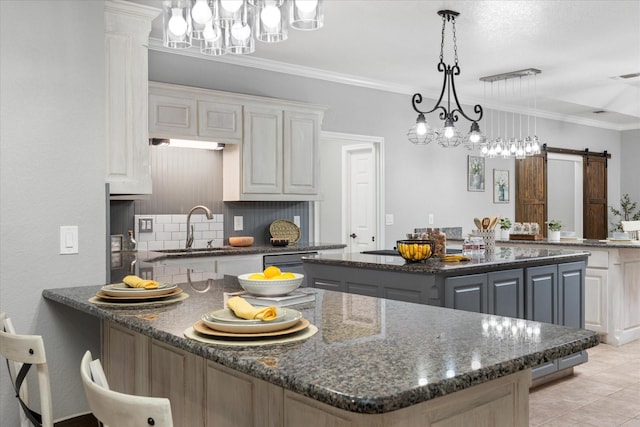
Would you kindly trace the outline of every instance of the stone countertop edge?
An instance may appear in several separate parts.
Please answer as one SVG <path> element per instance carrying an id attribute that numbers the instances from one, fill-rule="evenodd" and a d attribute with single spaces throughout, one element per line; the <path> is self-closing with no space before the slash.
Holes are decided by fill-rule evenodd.
<path id="1" fill-rule="evenodd" d="M 346 367 L 341 363 L 329 363 L 330 368 L 324 367 L 322 379 L 313 381 L 313 373 L 305 372 L 304 364 L 317 357 L 317 346 L 325 346 L 327 351 L 317 363 L 325 362 L 324 357 L 334 358 L 329 347 L 322 339 L 323 320 L 316 319 L 316 324 L 322 330 L 304 343 L 312 341 L 306 349 L 303 343 L 302 350 L 294 344 L 259 347 L 228 347 L 206 344 L 185 338 L 182 333 L 185 322 L 192 322 L 193 311 L 198 309 L 198 301 L 207 297 L 196 294 L 178 304 L 188 304 L 180 308 L 174 304 L 155 309 L 112 309 L 91 304 L 87 300 L 99 290 L 99 286 L 81 287 L 43 290 L 43 297 L 116 324 L 240 372 L 247 374 L 337 408 L 356 413 L 375 414 L 390 412 L 446 395 L 572 354 L 599 345 L 599 337 L 594 331 L 542 324 L 544 341 L 534 346 L 536 351 L 530 349 L 475 369 L 461 369 L 457 376 L 436 378 L 426 385 L 418 385 L 402 375 L 404 365 L 376 374 L 381 376 L 385 391 L 364 393 L 346 390 L 353 387 L 354 370 L 359 366 L 365 369 L 375 362 L 367 356 L 372 354 L 357 346 L 348 350 L 354 352 L 351 358 L 356 367 Z M 377 301 L 385 301 L 388 309 L 396 313 L 409 309 L 433 316 L 449 328 L 456 324 L 474 324 L 487 315 L 372 298 Z M 459 344 L 467 341 L 461 335 L 470 333 L 466 327 L 448 331 L 441 346 L 453 339 Z M 273 367 L 260 361 L 262 355 L 276 357 L 284 366 Z M 415 343 L 405 348 L 394 348 L 393 354 L 402 358 L 402 351 L 416 352 Z M 339 293 L 317 289 L 318 297 L 334 296 Z M 176 317 L 174 310 L 190 312 L 189 319 Z M 392 341 L 397 347 L 398 336 L 385 338 L 385 347 Z M 161 317 L 153 321 L 144 318 L 145 313 Z M 431 349 L 438 341 L 428 340 L 427 348 Z M 161 327 L 162 322 L 170 322 L 170 326 Z M 436 365 L 443 363 L 438 357 Z M 486 339 L 476 336 L 473 340 Z M 392 322 L 388 327 L 398 326 Z M 411 329 L 418 327 L 414 323 Z M 402 383 L 396 388 L 396 382 Z M 162 317 L 165 312 L 167 319 Z"/>
<path id="2" fill-rule="evenodd" d="M 469 261 L 455 262 L 444 262 L 437 258 L 432 258 L 419 262 L 406 262 L 401 256 L 390 256 L 355 253 L 332 254 L 310 257 L 302 257 L 303 263 L 338 265 L 351 267 L 413 273 L 448 274 L 467 274 L 475 272 L 485 272 L 497 267 L 502 269 L 511 268 L 518 268 L 549 264 L 549 261 L 565 263 L 579 261 L 585 261 L 591 252 L 578 250 L 541 250 L 545 253 L 537 252 L 517 258 L 512 258 L 508 247 L 501 249 L 497 247 L 495 253 L 482 258 L 473 258 Z M 510 255 L 501 255 L 506 253 Z"/>
<path id="3" fill-rule="evenodd" d="M 165 259 L 223 256 L 244 255 L 269 254 L 277 254 L 296 253 L 312 251 L 338 249 L 346 248 L 346 244 L 322 243 L 309 243 L 307 244 L 298 244 L 290 246 L 256 245 L 241 247 L 227 246 L 205 250 L 200 249 L 192 252 L 177 252 L 183 250 L 182 248 L 175 249 L 176 252 L 167 252 L 172 250 L 170 249 L 162 250 L 165 252 L 159 252 L 152 250 L 138 252 L 138 257 L 141 261 L 148 262 L 153 262 Z"/>
<path id="4" fill-rule="evenodd" d="M 510 240 L 496 239 L 496 245 L 500 245 L 500 243 L 533 245 L 546 245 L 574 247 L 584 247 L 613 248 L 617 249 L 622 248 L 640 249 L 640 241 L 622 242 L 610 243 L 602 242 L 597 239 L 571 240 L 562 240 L 559 242 L 551 242 L 545 238 L 541 240 Z M 465 240 L 452 238 L 447 241 L 461 243 Z"/>

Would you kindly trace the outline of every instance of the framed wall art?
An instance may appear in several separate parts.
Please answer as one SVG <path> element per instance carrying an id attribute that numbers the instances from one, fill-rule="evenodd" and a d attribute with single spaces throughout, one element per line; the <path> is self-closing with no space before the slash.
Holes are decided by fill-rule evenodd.
<path id="1" fill-rule="evenodd" d="M 503 170 L 493 169 L 493 197 L 494 203 L 509 203 L 509 194 L 510 190 L 509 185 L 509 170 Z"/>
<path id="2" fill-rule="evenodd" d="M 485 159 L 482 157 L 468 155 L 468 175 L 467 179 L 468 187 L 468 191 L 485 191 Z"/>

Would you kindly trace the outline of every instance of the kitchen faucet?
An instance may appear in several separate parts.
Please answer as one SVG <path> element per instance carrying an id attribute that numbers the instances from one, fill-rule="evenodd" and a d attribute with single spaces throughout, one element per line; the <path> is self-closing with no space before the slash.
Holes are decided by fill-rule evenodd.
<path id="1" fill-rule="evenodd" d="M 185 248 L 190 249 L 193 243 L 194 238 L 193 235 L 193 226 L 190 225 L 191 216 L 194 211 L 198 209 L 201 209 L 205 211 L 206 216 L 209 220 L 213 219 L 212 213 L 210 209 L 202 205 L 197 205 L 190 210 L 187 216 L 187 229 L 186 244 Z"/>

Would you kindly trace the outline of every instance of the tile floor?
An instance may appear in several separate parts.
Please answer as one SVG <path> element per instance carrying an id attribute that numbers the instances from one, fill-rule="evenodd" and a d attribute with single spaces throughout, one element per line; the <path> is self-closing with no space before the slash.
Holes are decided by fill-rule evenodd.
<path id="1" fill-rule="evenodd" d="M 589 361 L 575 368 L 574 375 L 534 388 L 530 394 L 530 427 L 592 426 L 603 427 L 611 426 L 640 427 L 640 340 L 619 347 L 603 344 L 589 350 Z"/>

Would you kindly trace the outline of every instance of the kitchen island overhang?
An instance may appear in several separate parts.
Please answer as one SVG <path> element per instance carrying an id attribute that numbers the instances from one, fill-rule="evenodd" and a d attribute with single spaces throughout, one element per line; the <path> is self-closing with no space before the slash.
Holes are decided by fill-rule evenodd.
<path id="1" fill-rule="evenodd" d="M 276 394 L 292 392 L 333 408 L 355 414 L 388 414 L 468 390 L 475 390 L 476 386 L 490 387 L 494 381 L 516 375 L 521 387 L 529 387 L 529 369 L 544 363 L 598 345 L 598 335 L 585 330 L 536 322 L 342 293 L 318 290 L 315 303 L 300 311 L 318 327 L 319 332 L 302 343 L 264 347 L 234 348 L 207 345 L 185 338 L 184 331 L 204 313 L 222 307 L 222 294 L 239 290 L 236 279 L 227 276 L 216 281 L 209 291 L 204 293 L 191 293 L 189 298 L 174 305 L 142 310 L 116 309 L 100 307 L 87 301 L 100 287 L 87 287 L 44 290 L 43 297 L 100 318 L 106 326 L 130 331 L 142 341 L 186 352 L 207 363 L 207 368 L 225 367 L 232 372 L 258 379 L 277 387 Z M 128 355 L 114 355 L 104 348 L 107 358 L 121 357 L 124 363 Z M 148 382 L 161 380 L 149 374 Z M 357 316 L 346 307 L 357 307 Z"/>

